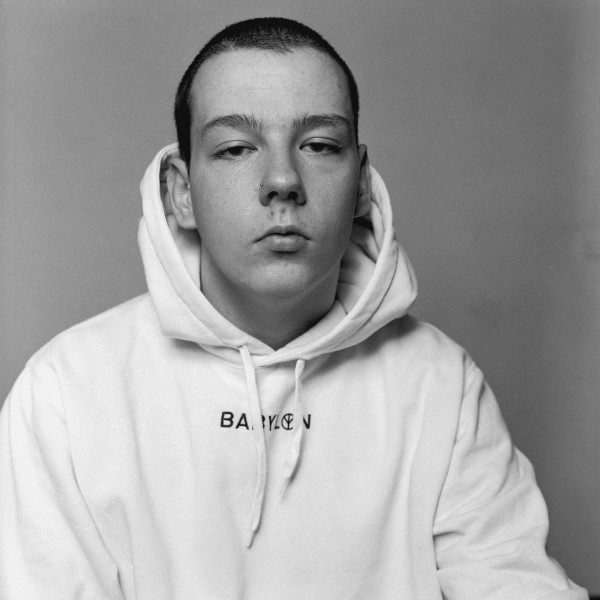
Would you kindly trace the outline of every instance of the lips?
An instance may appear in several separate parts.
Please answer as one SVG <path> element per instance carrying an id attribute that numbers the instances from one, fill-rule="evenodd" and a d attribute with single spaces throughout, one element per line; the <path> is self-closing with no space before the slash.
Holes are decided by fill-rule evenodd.
<path id="1" fill-rule="evenodd" d="M 292 225 L 286 226 L 274 226 L 267 230 L 258 240 L 264 239 L 270 236 L 290 236 L 297 235 L 302 237 L 306 239 L 310 238 L 305 234 L 298 228 Z"/>
<path id="2" fill-rule="evenodd" d="M 274 226 L 267 230 L 257 241 L 266 247 L 266 248 L 275 252 L 296 252 L 303 249 L 307 244 L 310 238 L 295 226 Z"/>

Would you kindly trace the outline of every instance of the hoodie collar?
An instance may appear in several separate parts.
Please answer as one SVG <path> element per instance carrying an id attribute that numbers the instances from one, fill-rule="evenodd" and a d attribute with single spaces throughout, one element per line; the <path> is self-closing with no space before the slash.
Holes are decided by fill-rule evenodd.
<path id="1" fill-rule="evenodd" d="M 167 201 L 161 196 L 160 173 L 169 157 L 178 154 L 177 144 L 172 144 L 159 151 L 149 166 L 141 183 L 143 210 L 138 236 L 149 290 L 164 334 L 170 337 L 194 342 L 213 352 L 231 352 L 244 345 L 253 356 L 256 367 L 303 358 L 308 359 L 359 343 L 390 321 L 405 314 L 416 296 L 416 282 L 412 268 L 404 252 L 395 240 L 390 200 L 385 184 L 375 169 L 371 168 L 372 204 L 368 215 L 355 221 L 349 244 L 342 261 L 335 303 L 329 312 L 312 328 L 277 351 L 239 329 L 222 316 L 203 295 L 199 286 L 201 242 L 196 232 L 191 233 L 178 227 Z"/>

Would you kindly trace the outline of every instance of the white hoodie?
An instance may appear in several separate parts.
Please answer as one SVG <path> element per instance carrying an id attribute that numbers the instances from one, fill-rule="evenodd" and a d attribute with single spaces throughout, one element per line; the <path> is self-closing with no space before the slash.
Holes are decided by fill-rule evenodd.
<path id="1" fill-rule="evenodd" d="M 372 170 L 373 204 L 367 222 L 356 225 L 343 261 L 335 306 L 314 328 L 277 351 L 233 326 L 211 306 L 199 289 L 199 239 L 179 229 L 161 200 L 159 176 L 162 159 L 177 148 L 169 145 L 155 157 L 142 182 L 144 213 L 138 234 L 150 292 L 68 330 L 49 343 L 30 360 L 2 410 L 0 426 L 0 600 L 194 600 L 207 599 L 282 600 L 476 600 L 583 599 L 588 598 L 545 553 L 547 514 L 529 462 L 513 447 L 491 391 L 467 354 L 438 330 L 405 315 L 417 292 L 410 263 L 395 241 L 389 199 L 381 178 Z"/>

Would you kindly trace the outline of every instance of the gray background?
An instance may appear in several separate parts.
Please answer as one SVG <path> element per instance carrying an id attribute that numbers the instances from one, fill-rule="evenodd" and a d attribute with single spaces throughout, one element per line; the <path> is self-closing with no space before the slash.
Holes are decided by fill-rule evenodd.
<path id="1" fill-rule="evenodd" d="M 1 183 L 0 396 L 4 396 L 29 355 L 62 329 L 141 292 L 146 291 L 136 240 L 136 229 L 141 209 L 137 187 L 146 165 L 161 146 L 175 140 L 171 116 L 172 97 L 180 76 L 203 42 L 225 24 L 252 16 L 280 15 L 301 19 L 328 37 L 355 71 L 362 97 L 361 139 L 370 146 L 372 162 L 385 178 L 394 200 L 398 236 L 412 258 L 421 285 L 414 313 L 436 324 L 468 348 L 494 387 L 517 444 L 532 460 L 548 502 L 552 526 L 549 547 L 575 581 L 600 594 L 600 180 L 600 2 L 589 0 L 380 0 L 353 3 L 323 0 L 234 2 L 131 0 L 125 3 L 88 0 L 11 0 L 3 3 L 0 37 L 0 171 Z"/>

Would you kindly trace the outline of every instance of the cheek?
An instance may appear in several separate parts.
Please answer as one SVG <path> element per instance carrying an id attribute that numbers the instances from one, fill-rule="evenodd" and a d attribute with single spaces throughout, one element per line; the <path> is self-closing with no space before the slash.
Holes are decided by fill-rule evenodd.
<path id="1" fill-rule="evenodd" d="M 350 176 L 342 181 L 338 181 L 336 185 L 331 185 L 328 192 L 325 196 L 324 208 L 329 218 L 337 220 L 340 225 L 343 223 L 351 223 L 354 217 L 354 213 L 358 189 L 358 185 L 353 180 Z"/>
<path id="2" fill-rule="evenodd" d="M 216 205 L 212 204 L 208 206 L 197 205 L 196 221 L 201 239 L 208 241 L 210 240 L 224 247 L 230 246 L 232 250 L 243 242 L 244 238 L 244 233 L 247 229 L 244 225 L 244 220 L 238 211 L 232 210 L 232 207 L 225 204 L 221 205 Z"/>
<path id="3" fill-rule="evenodd" d="M 349 200 L 346 196 L 333 204 L 320 217 L 320 224 L 325 248 L 327 253 L 330 253 L 332 257 L 339 257 L 345 250 L 351 234 L 354 217 L 354 208 L 355 204 L 354 200 Z"/>
<path id="4" fill-rule="evenodd" d="M 229 185 L 222 178 L 217 182 L 205 179 L 195 183 L 194 189 L 201 191 L 193 195 L 193 208 L 200 237 L 206 240 L 212 240 L 225 242 L 228 238 L 230 242 L 241 241 L 242 233 L 247 230 L 246 226 L 248 218 L 247 213 L 248 207 L 244 201 L 240 191 Z"/>

